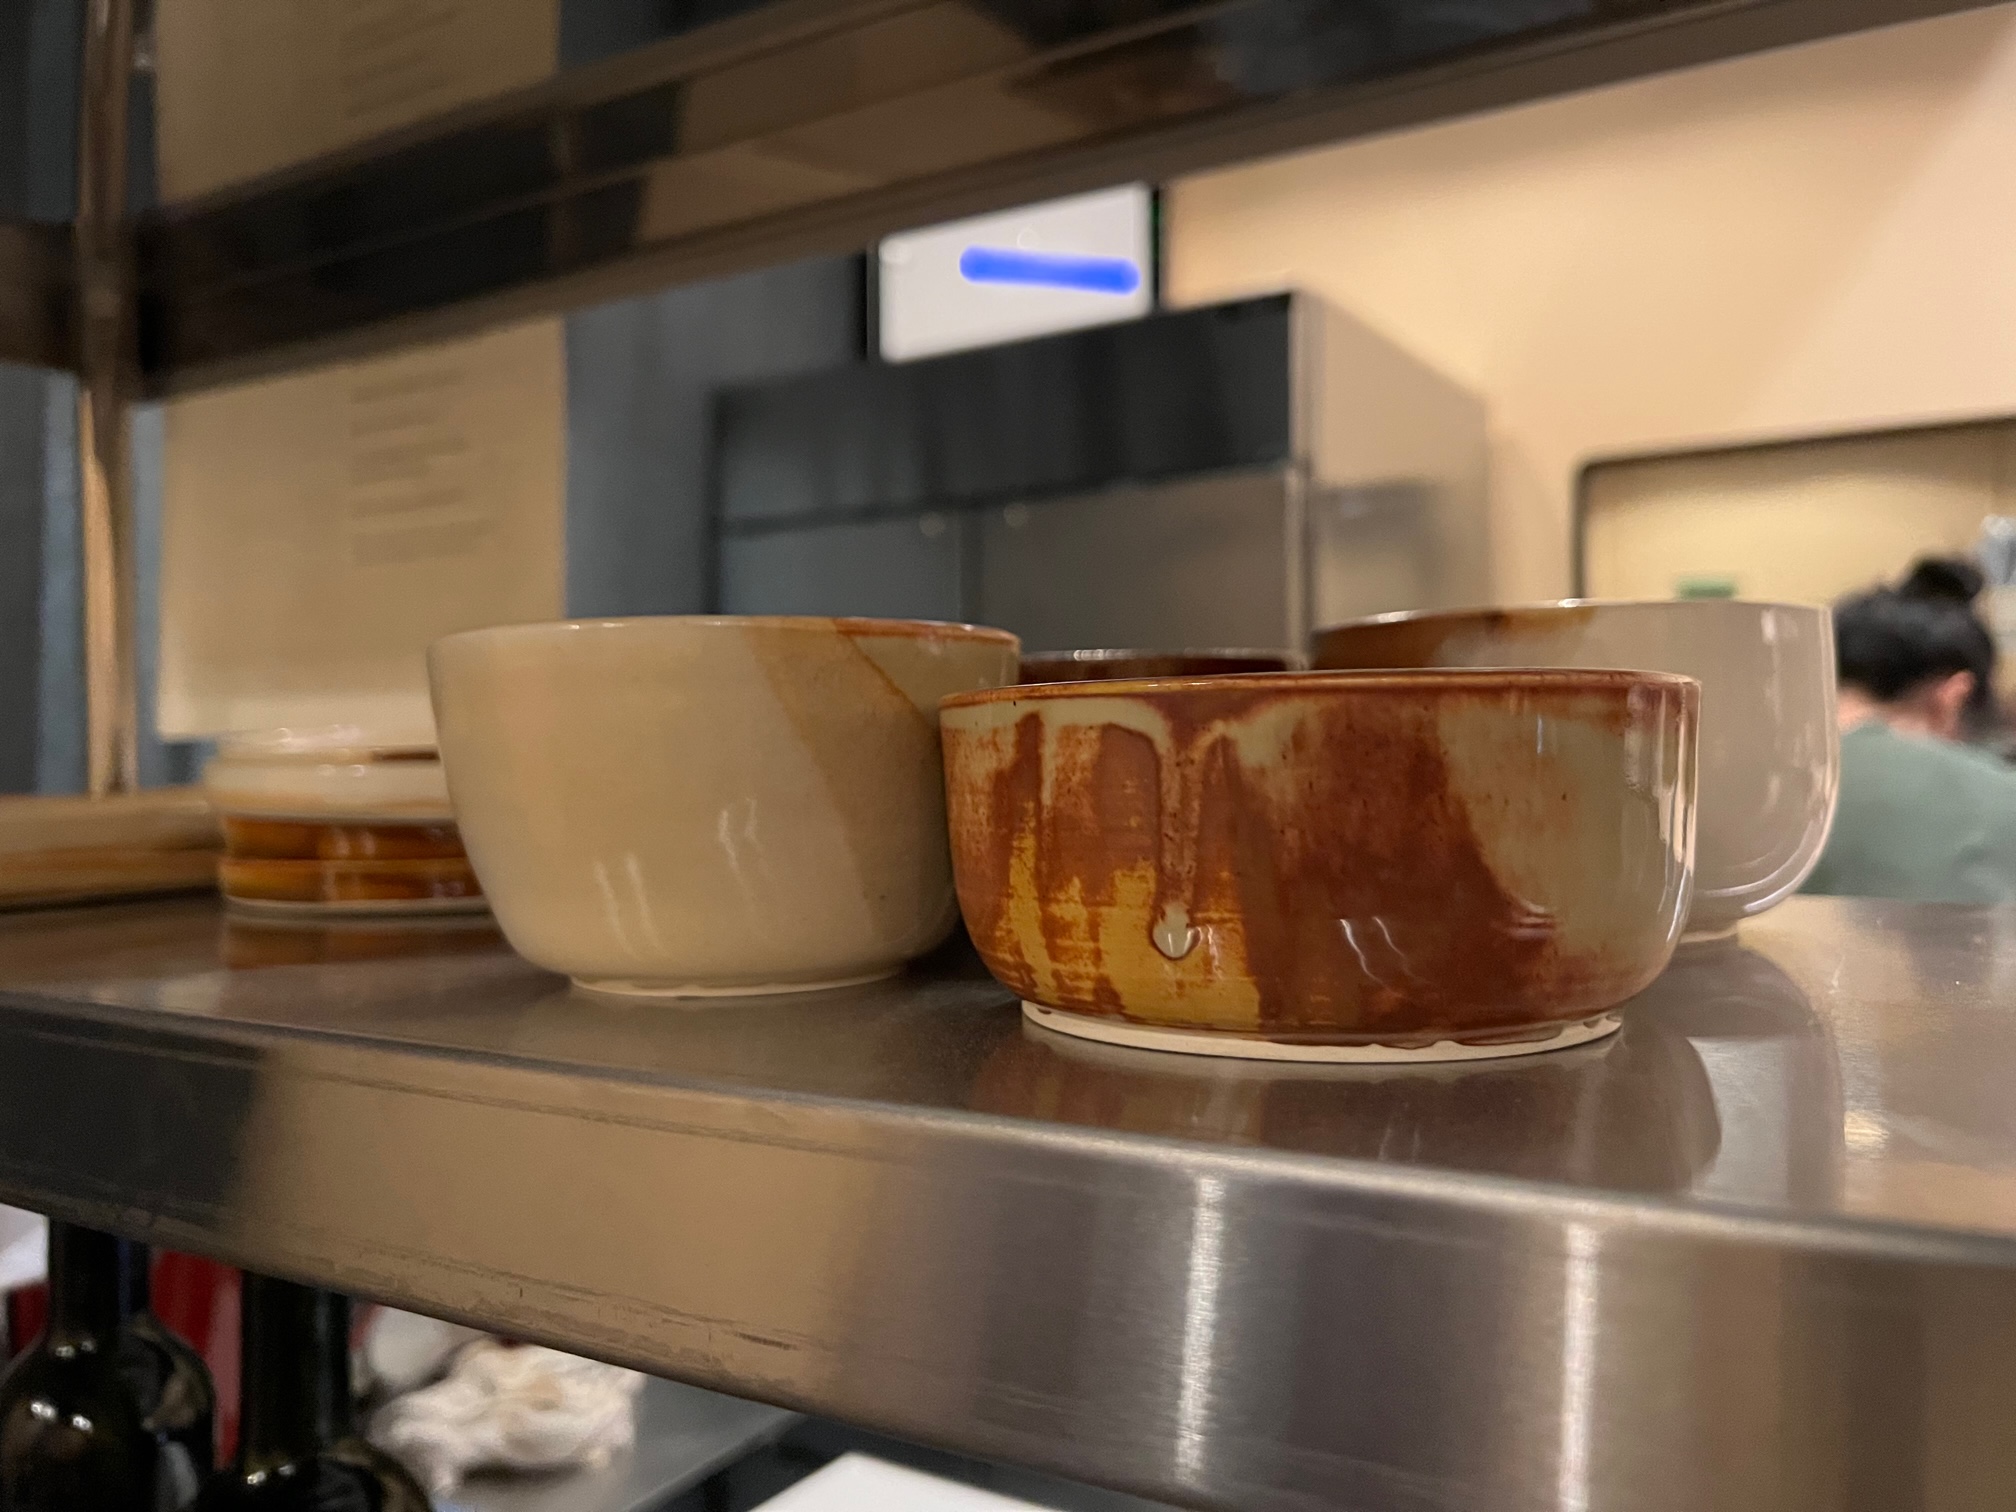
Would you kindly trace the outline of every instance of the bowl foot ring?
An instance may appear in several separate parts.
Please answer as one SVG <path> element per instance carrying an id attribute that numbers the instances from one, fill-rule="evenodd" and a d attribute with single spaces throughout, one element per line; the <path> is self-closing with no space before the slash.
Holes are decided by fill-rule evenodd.
<path id="1" fill-rule="evenodd" d="M 1024 1018 L 1041 1028 L 1096 1042 L 1162 1052 L 1253 1060 L 1345 1064 L 1415 1064 L 1513 1058 L 1543 1053 L 1603 1039 L 1621 1028 L 1621 1018 L 1613 1012 L 1565 1026 L 1549 1037 L 1508 1042 L 1475 1044 L 1444 1040 L 1416 1047 L 1369 1044 L 1296 1044 L 1234 1035 L 1162 1028 L 1063 1012 L 1023 1001 Z"/>
<path id="2" fill-rule="evenodd" d="M 905 964 L 901 961 L 867 971 L 821 979 L 768 982 L 735 982 L 721 983 L 594 977 L 572 977 L 573 985 L 589 993 L 614 998 L 700 1001 L 770 997 L 821 992 L 879 981 L 898 974 Z"/>

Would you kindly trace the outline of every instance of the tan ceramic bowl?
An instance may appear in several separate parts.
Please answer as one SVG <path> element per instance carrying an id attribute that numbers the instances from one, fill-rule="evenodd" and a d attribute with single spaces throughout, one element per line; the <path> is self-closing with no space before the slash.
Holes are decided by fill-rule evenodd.
<path id="1" fill-rule="evenodd" d="M 883 976 L 943 940 L 956 920 L 945 831 L 936 706 L 947 693 L 1002 684 L 1014 676 L 1019 643 L 1005 631 L 907 621 L 689 617 L 531 624 L 467 632 L 435 642 L 428 659 L 441 748 L 463 840 L 504 934 L 527 959 L 602 991 L 678 996 L 802 990 Z"/>
<path id="2" fill-rule="evenodd" d="M 1654 979 L 1675 947 L 1690 887 L 1698 685 L 1685 677 L 1616 671 L 1284 675 L 1026 686 L 948 698 L 942 712 L 950 829 L 960 906 L 975 943 L 995 976 L 1029 1002 L 1084 1019 L 1293 1045 L 1424 1048 L 1447 1042 L 1479 1047 L 1551 1040 L 1595 1019 Z"/>
<path id="3" fill-rule="evenodd" d="M 1702 687 L 1698 832 L 1695 888 L 1687 928 L 1690 937 L 1724 934 L 1793 893 L 1818 861 L 1831 824 L 1839 774 L 1835 653 L 1830 612 L 1823 607 L 1724 600 L 1575 602 L 1500 609 L 1381 616 L 1320 631 L 1312 638 L 1313 662 L 1318 668 L 1535 667 L 1624 667 L 1653 669 L 1697 678 Z"/>

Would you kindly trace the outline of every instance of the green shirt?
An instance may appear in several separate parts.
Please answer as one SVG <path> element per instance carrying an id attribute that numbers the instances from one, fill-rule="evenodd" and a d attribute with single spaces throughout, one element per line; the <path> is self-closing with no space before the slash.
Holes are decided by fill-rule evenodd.
<path id="1" fill-rule="evenodd" d="M 1840 798 L 1832 829 L 1819 863 L 1801 890 L 1811 893 L 1967 903 L 2016 902 L 2016 771 L 1984 752 L 1942 740 L 1898 734 L 1880 721 L 1868 721 L 1842 737 Z"/>

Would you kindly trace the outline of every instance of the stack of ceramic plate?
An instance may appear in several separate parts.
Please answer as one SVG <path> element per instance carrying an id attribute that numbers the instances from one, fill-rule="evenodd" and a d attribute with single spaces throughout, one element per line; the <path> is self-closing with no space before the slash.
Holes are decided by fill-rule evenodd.
<path id="1" fill-rule="evenodd" d="M 221 818 L 226 851 L 218 873 L 223 894 L 234 906 L 276 913 L 426 913 L 479 911 L 485 906 L 456 825 L 439 756 L 431 747 L 364 743 L 347 730 L 234 737 L 224 742 L 205 774 L 205 786 Z"/>

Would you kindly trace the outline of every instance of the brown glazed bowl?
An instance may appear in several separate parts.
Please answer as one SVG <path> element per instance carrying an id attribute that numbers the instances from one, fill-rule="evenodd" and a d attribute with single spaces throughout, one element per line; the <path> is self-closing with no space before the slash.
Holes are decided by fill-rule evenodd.
<path id="1" fill-rule="evenodd" d="M 1624 671 L 1509 670 L 1294 674 L 1023 686 L 954 695 L 941 704 L 952 852 L 961 911 L 989 970 L 1030 1004 L 1108 1021 L 1301 1045 L 1424 1048 L 1445 1040 L 1478 1047 L 1548 1039 L 1599 1016 L 1652 981 L 1676 945 L 1691 883 L 1699 684 L 1680 676 Z"/>
<path id="2" fill-rule="evenodd" d="M 1283 650 L 1225 649 L 1166 651 L 1099 649 L 1039 653 L 1022 657 L 1017 682 L 1025 684 L 1078 681 L 1279 672 L 1296 669 L 1303 665 L 1303 658 Z"/>

